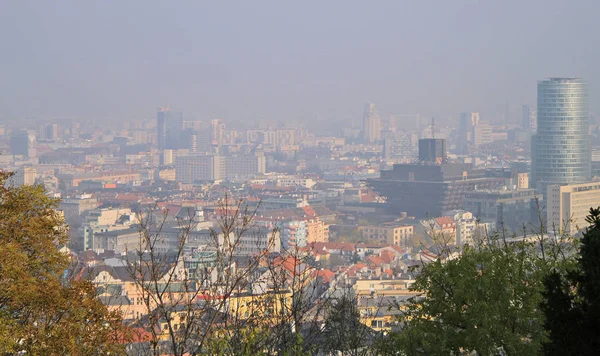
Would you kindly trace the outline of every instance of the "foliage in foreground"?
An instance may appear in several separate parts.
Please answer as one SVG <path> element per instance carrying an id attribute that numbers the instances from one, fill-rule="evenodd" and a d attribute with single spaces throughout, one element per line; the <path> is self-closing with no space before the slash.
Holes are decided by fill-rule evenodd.
<path id="1" fill-rule="evenodd" d="M 382 353 L 414 355 L 455 354 L 470 354 L 474 352 L 481 355 L 526 355 L 538 353 L 547 335 L 543 324 L 544 316 L 538 304 L 542 301 L 543 281 L 550 268 L 562 269 L 572 261 L 568 258 L 551 258 L 541 253 L 538 244 L 524 241 L 507 243 L 503 240 L 496 240 L 489 243 L 467 246 L 460 257 L 443 262 L 438 260 L 423 267 L 411 290 L 424 292 L 421 296 L 413 298 L 405 305 L 406 310 L 401 319 L 403 331 L 392 334 L 380 348 Z M 553 250 L 562 247 L 554 245 Z"/>
<path id="2" fill-rule="evenodd" d="M 56 211 L 58 200 L 46 196 L 43 188 L 38 186 L 14 187 L 6 184 L 12 173 L 0 172 L 0 349 L 7 353 L 23 353 L 35 355 L 87 355 L 113 353 L 120 353 L 124 350 L 118 343 L 118 336 L 123 338 L 120 315 L 109 312 L 96 297 L 95 287 L 89 282 L 69 282 L 65 276 L 70 264 L 68 255 L 59 251 L 59 246 L 66 244 L 67 236 L 62 217 Z"/>
<path id="3" fill-rule="evenodd" d="M 590 214 L 586 220 L 590 225 L 583 235 L 577 260 L 577 268 L 563 273 L 559 270 L 552 271 L 544 280 L 545 287 L 542 308 L 546 316 L 545 324 L 550 336 L 549 340 L 544 346 L 544 350 L 547 355 L 597 355 L 600 349 L 600 208 L 590 208 Z"/>

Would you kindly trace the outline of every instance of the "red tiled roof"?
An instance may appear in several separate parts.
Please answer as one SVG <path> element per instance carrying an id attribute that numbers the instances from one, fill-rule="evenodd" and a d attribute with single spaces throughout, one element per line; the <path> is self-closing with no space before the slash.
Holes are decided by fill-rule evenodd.
<path id="1" fill-rule="evenodd" d="M 442 216 L 444 217 L 440 217 L 436 218 L 436 222 L 441 226 L 447 225 L 445 226 L 451 226 L 455 224 L 451 217 L 446 216 Z"/>
<path id="2" fill-rule="evenodd" d="M 385 263 L 390 263 L 393 261 L 394 257 L 392 253 L 388 251 L 382 251 L 380 255 L 381 260 Z"/>
<path id="3" fill-rule="evenodd" d="M 322 269 L 324 270 L 314 271 L 313 274 L 313 278 L 321 277 L 323 279 L 324 283 L 328 283 L 332 280 L 335 275 L 335 273 L 330 270 L 326 269 Z"/>
<path id="4" fill-rule="evenodd" d="M 370 255 L 372 256 L 367 256 L 366 260 L 372 265 L 377 266 L 382 265 L 384 262 L 385 261 L 381 258 L 382 257 Z"/>
<path id="5" fill-rule="evenodd" d="M 147 342 L 152 339 L 152 333 L 140 327 L 135 328 L 131 328 L 127 329 L 124 333 L 120 331 L 117 337 L 117 341 L 121 344 L 136 343 Z"/>
<path id="6" fill-rule="evenodd" d="M 313 208 L 309 206 L 306 206 L 302 208 L 302 209 L 306 215 L 312 217 L 316 217 L 316 213 Z"/>

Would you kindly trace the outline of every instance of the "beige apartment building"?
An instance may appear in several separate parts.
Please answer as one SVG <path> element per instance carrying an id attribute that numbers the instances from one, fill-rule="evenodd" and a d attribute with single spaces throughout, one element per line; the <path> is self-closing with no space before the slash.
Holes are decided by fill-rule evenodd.
<path id="1" fill-rule="evenodd" d="M 587 183 L 566 185 L 549 185 L 547 189 L 547 212 L 548 230 L 573 234 L 587 225 L 585 219 L 589 212 L 590 208 L 600 206 L 600 182 L 591 182 Z"/>
<path id="2" fill-rule="evenodd" d="M 368 240 L 374 240 L 386 244 L 393 244 L 402 247 L 406 247 L 409 238 L 413 236 L 414 232 L 414 227 L 410 225 L 392 224 L 385 224 L 381 225 L 373 225 L 361 227 L 360 228 L 362 234 L 362 238 Z"/>

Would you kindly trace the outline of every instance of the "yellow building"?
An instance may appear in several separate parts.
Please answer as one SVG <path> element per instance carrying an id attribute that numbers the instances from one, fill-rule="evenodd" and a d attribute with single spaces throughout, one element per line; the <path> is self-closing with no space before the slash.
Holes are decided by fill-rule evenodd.
<path id="1" fill-rule="evenodd" d="M 397 296 L 414 295 L 414 293 L 409 291 L 410 286 L 414 283 L 414 279 L 388 279 L 382 280 L 360 279 L 362 280 L 357 280 L 353 287 L 354 291 L 357 296 L 363 296 L 376 294 L 380 296 Z"/>
<path id="2" fill-rule="evenodd" d="M 600 204 L 600 182 L 592 182 L 590 183 L 563 185 L 549 185 L 547 188 L 547 211 L 548 231 L 555 231 L 569 234 L 573 234 L 583 227 L 587 226 L 585 219 L 588 214 L 591 207 L 598 207 Z"/>
<path id="3" fill-rule="evenodd" d="M 272 291 L 262 294 L 243 293 L 232 296 L 228 301 L 228 308 L 229 313 L 239 319 L 259 318 L 267 322 L 277 320 L 277 316 L 289 314 L 292 306 L 292 292 L 287 290 L 278 292 Z"/>
<path id="4" fill-rule="evenodd" d="M 306 224 L 307 236 L 307 244 L 318 242 L 329 242 L 329 226 L 324 223 L 323 221 L 318 218 L 310 218 L 305 220 Z"/>
<path id="5" fill-rule="evenodd" d="M 402 247 L 406 247 L 409 238 L 413 236 L 414 232 L 414 227 L 410 225 L 398 224 L 385 224 L 381 225 L 372 225 L 360 227 L 363 239 L 368 240 L 375 241 L 386 244 L 391 244 Z"/>
<path id="6" fill-rule="evenodd" d="M 390 331 L 393 325 L 397 324 L 399 317 L 405 308 L 402 305 L 402 301 L 407 298 L 385 297 L 362 297 L 357 300 L 357 306 L 361 323 L 376 331 Z"/>

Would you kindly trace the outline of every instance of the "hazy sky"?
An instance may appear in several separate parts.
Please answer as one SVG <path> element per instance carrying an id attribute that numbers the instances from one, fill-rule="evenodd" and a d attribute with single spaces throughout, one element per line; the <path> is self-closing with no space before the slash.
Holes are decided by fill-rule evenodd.
<path id="1" fill-rule="evenodd" d="M 599 0 L 501 0 L 461 1 L 457 0 L 327 1 L 178 1 L 41 1 L 1 0 L 0 6 L 0 118 L 28 117 L 135 118 L 154 118 L 156 106 L 167 105 L 197 119 L 219 116 L 227 120 L 266 118 L 271 119 L 359 119 L 366 100 L 375 102 L 383 114 L 421 113 L 427 116 L 455 116 L 462 111 L 501 112 L 508 100 L 516 113 L 523 102 L 535 106 L 536 81 L 549 76 L 582 76 L 592 84 L 592 111 L 600 111 L 600 98 L 595 89 L 600 81 Z"/>

